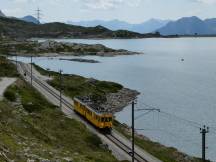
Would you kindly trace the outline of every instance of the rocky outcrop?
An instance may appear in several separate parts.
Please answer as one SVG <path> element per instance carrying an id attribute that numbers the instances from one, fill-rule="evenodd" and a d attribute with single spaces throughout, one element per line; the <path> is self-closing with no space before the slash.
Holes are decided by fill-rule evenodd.
<path id="1" fill-rule="evenodd" d="M 51 40 L 48 40 L 43 42 L 31 41 L 14 41 L 4 42 L 0 43 L 0 52 L 7 54 L 11 54 L 16 53 L 19 55 L 24 55 L 24 56 L 28 55 L 45 56 L 69 55 L 76 56 L 96 55 L 97 56 L 111 56 L 122 55 L 126 55 L 141 54 L 137 52 L 133 52 L 125 50 L 117 50 L 106 47 L 104 45 L 98 44 L 92 45 L 77 43 L 73 43 L 59 42 Z"/>
<path id="2" fill-rule="evenodd" d="M 80 56 L 85 55 L 89 55 L 106 56 L 125 55 L 137 54 L 141 54 L 137 52 L 133 52 L 125 50 L 117 50 L 106 47 L 104 45 L 98 44 L 92 45 L 77 43 L 68 43 L 58 42 L 50 40 L 48 40 L 46 41 L 41 43 L 40 42 L 38 47 L 36 50 L 49 53 L 50 52 L 55 53 L 59 53 L 65 55 L 76 55 Z"/>
<path id="3" fill-rule="evenodd" d="M 90 63 L 100 63 L 100 62 L 95 60 L 89 59 L 78 58 L 74 59 L 67 59 L 61 58 L 58 60 L 72 61 L 77 62 Z"/>
<path id="4" fill-rule="evenodd" d="M 136 99 L 136 98 L 140 93 L 135 90 L 128 89 L 126 88 L 122 88 L 122 89 L 117 92 L 118 93 L 113 93 L 107 94 L 106 99 L 108 100 L 100 106 L 104 107 L 106 109 L 111 109 L 111 111 L 115 113 L 115 112 L 119 112 L 120 111 L 129 104 L 130 104 L 130 102 Z"/>

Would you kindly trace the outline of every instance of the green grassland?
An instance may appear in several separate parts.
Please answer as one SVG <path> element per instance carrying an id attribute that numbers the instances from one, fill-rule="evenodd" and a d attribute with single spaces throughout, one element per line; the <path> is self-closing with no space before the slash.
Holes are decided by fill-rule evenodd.
<path id="1" fill-rule="evenodd" d="M 70 159 L 76 162 L 117 162 L 117 160 L 112 156 L 110 152 L 102 147 L 100 139 L 95 135 L 88 131 L 88 129 L 81 123 L 75 120 L 65 117 L 59 109 L 48 102 L 36 91 L 23 81 L 19 79 L 16 84 L 8 88 L 8 90 L 16 95 L 17 105 L 15 106 L 7 100 L 0 102 L 0 142 L 0 150 L 4 148 L 6 156 L 10 159 L 21 162 L 26 161 L 28 157 L 35 160 L 42 159 L 48 159 L 52 161 L 58 160 L 63 161 L 67 161 L 64 159 Z"/>
<path id="2" fill-rule="evenodd" d="M 17 71 L 16 70 L 16 66 L 10 62 L 8 61 L 6 57 L 0 56 L 0 77 L 17 77 L 18 75 Z"/>
<path id="3" fill-rule="evenodd" d="M 42 95 L 20 78 L 16 82 L 8 88 L 4 94 L 5 98 L 4 100 L 0 102 L 0 161 L 5 162 L 11 161 L 22 162 L 26 161 L 30 159 L 37 161 L 46 161 L 46 159 L 52 161 L 59 161 L 64 162 L 68 161 L 79 162 L 117 162 L 117 161 L 110 151 L 103 146 L 101 140 L 87 129 L 85 125 L 73 119 L 66 118 L 59 108 L 48 102 Z M 10 76 L 16 76 L 16 67 L 1 56 L 0 61 L 7 61 L 7 64 L 2 64 L 0 70 L 1 76 L 5 76 L 9 71 Z"/>
<path id="4" fill-rule="evenodd" d="M 105 81 L 100 81 L 92 79 L 81 77 L 83 76 L 73 75 L 64 75 L 63 78 L 63 89 L 65 94 L 70 97 L 73 98 L 76 96 L 90 96 L 97 102 L 102 102 L 106 100 L 106 95 L 109 93 L 115 93 L 122 89 L 124 87 L 123 86 L 117 83 Z M 35 66 L 36 68 L 41 74 L 46 75 L 50 75 L 53 79 L 47 82 L 54 87 L 59 90 L 60 88 L 60 78 L 58 73 L 54 72 L 49 72 L 43 69 L 36 65 Z"/>

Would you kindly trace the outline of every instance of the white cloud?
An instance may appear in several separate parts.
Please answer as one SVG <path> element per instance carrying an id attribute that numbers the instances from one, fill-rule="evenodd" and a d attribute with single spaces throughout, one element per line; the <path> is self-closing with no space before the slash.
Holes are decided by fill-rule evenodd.
<path id="1" fill-rule="evenodd" d="M 216 4 L 216 0 L 194 0 L 195 2 L 199 2 L 207 4 Z"/>
<path id="2" fill-rule="evenodd" d="M 84 5 L 88 8 L 93 9 L 109 9 L 121 7 L 123 5 L 128 5 L 126 6 L 134 7 L 140 4 L 141 1 L 145 1 L 143 0 L 81 0 L 79 1 L 83 1 Z"/>
<path id="3" fill-rule="evenodd" d="M 91 9 L 100 9 L 104 10 L 109 9 L 121 7 L 123 5 L 129 6 L 131 7 L 135 7 L 139 5 L 141 1 L 148 1 L 146 0 L 44 0 L 46 1 L 42 0 L 10 0 L 10 1 L 18 4 L 29 3 L 41 3 L 45 2 L 51 4 L 60 5 L 64 2 L 65 3 L 71 4 L 72 3 L 78 3 L 86 8 Z"/>

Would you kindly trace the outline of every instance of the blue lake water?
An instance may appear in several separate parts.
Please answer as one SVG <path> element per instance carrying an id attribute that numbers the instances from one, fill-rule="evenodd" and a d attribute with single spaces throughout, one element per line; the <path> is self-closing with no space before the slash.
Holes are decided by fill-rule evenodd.
<path id="1" fill-rule="evenodd" d="M 199 128 L 205 124 L 210 126 L 210 133 L 207 134 L 207 158 L 216 161 L 216 78 L 216 38 L 181 38 L 177 39 L 145 39 L 123 40 L 84 40 L 80 39 L 62 40 L 57 41 L 75 42 L 92 44 L 99 43 L 115 49 L 125 49 L 133 51 L 145 52 L 142 55 L 107 57 L 86 56 L 85 58 L 94 59 L 102 62 L 97 64 L 61 61 L 56 58 L 52 59 L 44 58 L 34 58 L 34 62 L 42 67 L 57 71 L 62 68 L 65 73 L 70 73 L 105 80 L 112 81 L 120 83 L 129 88 L 138 90 L 141 94 L 138 98 L 136 108 L 150 108 L 146 105 L 151 105 L 160 109 L 162 113 L 143 111 L 136 112 L 136 128 L 144 130 L 136 130 L 140 133 L 154 140 L 166 145 L 175 147 L 182 151 L 195 156 L 201 157 L 201 136 Z M 130 125 L 131 121 L 131 114 L 130 105 L 121 112 L 115 115 L 119 120 Z M 29 58 L 18 58 L 23 61 L 29 62 Z"/>

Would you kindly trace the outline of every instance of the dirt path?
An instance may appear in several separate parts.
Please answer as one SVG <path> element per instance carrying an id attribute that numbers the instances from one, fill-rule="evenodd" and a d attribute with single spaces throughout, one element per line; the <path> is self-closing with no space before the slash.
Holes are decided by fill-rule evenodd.
<path id="1" fill-rule="evenodd" d="M 8 78 L 4 77 L 6 78 L 0 78 L 0 100 L 2 100 L 4 91 L 8 88 L 7 87 L 14 83 L 16 80 L 16 78 Z"/>

